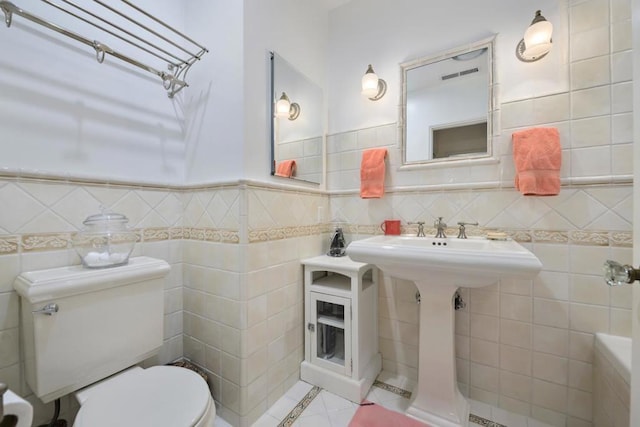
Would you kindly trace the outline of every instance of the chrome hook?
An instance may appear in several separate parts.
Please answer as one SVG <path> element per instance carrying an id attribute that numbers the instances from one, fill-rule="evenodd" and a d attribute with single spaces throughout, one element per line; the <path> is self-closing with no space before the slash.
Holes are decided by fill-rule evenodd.
<path id="1" fill-rule="evenodd" d="M 96 58 L 98 62 L 98 63 L 102 64 L 103 63 L 105 58 L 105 54 L 108 53 L 113 54 L 113 50 L 106 45 L 101 43 L 98 41 L 94 40 L 93 42 L 93 46 L 96 51 Z"/>
<path id="2" fill-rule="evenodd" d="M 164 73 L 161 73 L 162 82 L 164 89 L 169 90 L 174 86 L 174 79 L 173 75 L 166 73 L 162 72 Z"/>
<path id="3" fill-rule="evenodd" d="M 5 22 L 7 27 L 10 27 L 12 22 L 12 11 L 9 9 L 3 6 L 1 6 L 3 13 L 4 11 L 5 18 Z"/>
<path id="4" fill-rule="evenodd" d="M 104 62 L 105 56 L 105 51 L 100 43 L 96 41 L 94 41 L 93 46 L 96 52 L 96 58 L 98 62 L 98 63 L 102 64 Z"/>

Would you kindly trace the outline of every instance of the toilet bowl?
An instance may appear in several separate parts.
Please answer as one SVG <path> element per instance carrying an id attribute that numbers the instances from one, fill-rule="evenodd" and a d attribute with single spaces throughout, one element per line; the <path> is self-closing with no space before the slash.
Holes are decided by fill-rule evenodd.
<path id="1" fill-rule="evenodd" d="M 172 366 L 156 366 L 146 369 L 135 367 L 76 392 L 76 397 L 80 405 L 73 427 L 99 427 L 122 426 L 151 427 L 212 427 L 215 419 L 215 406 L 206 383 L 197 373 L 184 368 Z"/>
<path id="2" fill-rule="evenodd" d="M 2 396 L 1 403 L 3 407 L 2 415 L 0 415 L 0 426 L 8 425 L 14 427 L 31 427 L 33 415 L 33 408 L 31 404 L 10 390 L 6 390 Z"/>

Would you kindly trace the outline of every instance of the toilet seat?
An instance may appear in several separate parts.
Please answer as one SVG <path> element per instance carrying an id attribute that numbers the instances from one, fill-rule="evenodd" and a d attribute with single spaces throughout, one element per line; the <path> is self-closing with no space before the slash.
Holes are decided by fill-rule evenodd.
<path id="1" fill-rule="evenodd" d="M 115 426 L 128 427 L 191 427 L 212 425 L 215 414 L 215 406 L 206 382 L 196 373 L 187 369 L 171 366 L 155 366 L 147 369 L 135 368 L 115 376 L 79 393 L 80 408 L 74 423 L 74 427 L 111 427 Z"/>

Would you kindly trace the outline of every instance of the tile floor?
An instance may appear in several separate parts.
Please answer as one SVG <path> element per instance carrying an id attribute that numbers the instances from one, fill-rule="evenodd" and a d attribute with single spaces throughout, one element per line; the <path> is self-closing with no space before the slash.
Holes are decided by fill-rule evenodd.
<path id="1" fill-rule="evenodd" d="M 322 389 L 302 412 L 291 426 L 296 427 L 347 427 L 357 409 L 358 405 Z M 521 415 L 514 414 L 486 404 L 470 400 L 471 406 L 471 414 L 493 422 L 480 424 L 470 423 L 469 427 L 551 427 L 546 424 Z M 289 389 L 252 427 L 277 427 L 308 393 L 313 389 L 312 385 L 299 380 L 294 386 Z M 398 412 L 404 412 L 409 404 L 409 399 L 381 388 L 374 386 L 369 392 L 366 399 Z M 378 378 L 380 382 L 406 390 L 412 390 L 414 384 L 407 379 L 383 372 Z M 226 424 L 216 424 L 215 427 L 226 427 Z"/>

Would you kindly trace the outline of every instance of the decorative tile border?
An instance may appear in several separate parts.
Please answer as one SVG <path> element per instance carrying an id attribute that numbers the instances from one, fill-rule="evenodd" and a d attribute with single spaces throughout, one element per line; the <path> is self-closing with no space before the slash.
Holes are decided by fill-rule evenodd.
<path id="1" fill-rule="evenodd" d="M 565 231 L 538 230 L 537 230 L 533 230 L 533 238 L 535 242 L 542 243 L 569 243 L 569 233 Z"/>
<path id="2" fill-rule="evenodd" d="M 609 237 L 609 233 L 605 232 L 597 232 L 575 231 L 571 231 L 569 234 L 571 242 L 577 244 L 583 245 L 598 246 L 609 246 L 610 241 Z"/>
<path id="3" fill-rule="evenodd" d="M 297 419 L 301 414 L 317 396 L 318 396 L 322 389 L 318 386 L 314 386 L 277 426 L 280 427 L 290 427 Z"/>
<path id="4" fill-rule="evenodd" d="M 409 399 L 411 398 L 411 392 L 395 386 L 376 380 L 375 380 L 373 384 L 374 387 L 377 387 L 390 392 L 398 395 L 404 398 Z"/>
<path id="5" fill-rule="evenodd" d="M 591 246 L 632 247 L 633 243 L 632 231 L 585 231 L 577 230 L 563 231 L 541 230 L 501 230 L 514 240 L 521 243 L 535 243 L 568 244 Z M 236 244 L 240 243 L 240 233 L 236 230 L 206 228 L 174 227 L 153 227 L 135 230 L 139 242 L 153 242 L 169 240 L 192 240 Z M 70 241 L 75 233 L 31 233 L 22 235 L 0 235 L 0 256 L 18 253 L 66 249 L 71 247 Z M 254 230 L 249 231 L 248 243 L 256 243 L 329 233 L 333 230 L 333 223 Z M 378 225 L 344 225 L 345 232 L 354 235 L 382 235 Z M 416 234 L 418 229 L 414 226 L 406 226 L 401 229 L 403 234 Z M 475 229 L 468 234 L 472 236 L 480 236 L 491 229 Z M 455 236 L 458 230 L 452 228 L 447 230 L 448 236 Z M 436 232 L 428 227 L 425 232 L 428 237 Z"/>
<path id="6" fill-rule="evenodd" d="M 19 236 L 12 236 L 4 236 L 0 237 L 0 255 L 7 255 L 14 254 L 18 253 L 19 243 Z"/>
<path id="7" fill-rule="evenodd" d="M 632 232 L 611 232 L 610 236 L 611 238 L 612 246 L 627 247 L 633 247 L 633 237 Z"/>
<path id="8" fill-rule="evenodd" d="M 142 238 L 144 242 L 162 241 L 170 239 L 170 229 L 164 228 L 147 228 L 142 230 Z"/>
<path id="9" fill-rule="evenodd" d="M 310 225 L 287 227 L 250 230 L 248 234 L 249 243 L 264 242 L 275 240 L 280 240 L 290 238 L 317 235 L 331 230 L 330 224 L 313 224 L 315 225 Z"/>
<path id="10" fill-rule="evenodd" d="M 508 427 L 506 426 L 501 424 L 484 418 L 473 414 L 469 414 L 469 421 L 484 427 Z"/>
<path id="11" fill-rule="evenodd" d="M 66 249 L 70 247 L 71 235 L 68 233 L 44 233 L 42 234 L 25 234 L 21 236 L 21 248 L 23 252 Z"/>
<path id="12" fill-rule="evenodd" d="M 202 228 L 191 228 L 185 227 L 183 230 L 183 239 L 197 240 L 224 243 L 239 243 L 240 240 L 238 231 L 222 229 Z"/>

